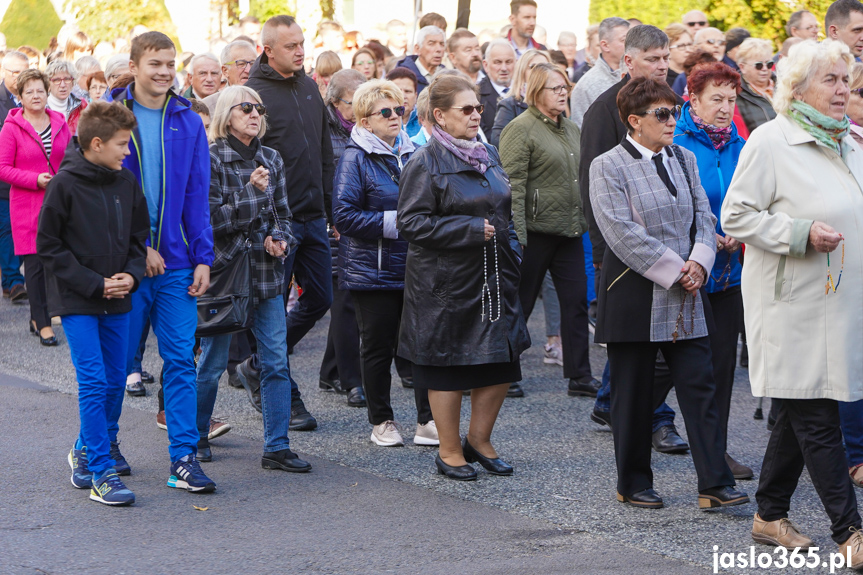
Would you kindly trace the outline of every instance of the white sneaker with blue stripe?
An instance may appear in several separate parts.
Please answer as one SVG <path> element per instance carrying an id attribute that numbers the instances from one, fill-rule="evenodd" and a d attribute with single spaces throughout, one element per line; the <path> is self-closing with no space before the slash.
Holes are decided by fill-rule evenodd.
<path id="1" fill-rule="evenodd" d="M 90 499 L 107 505 L 116 506 L 124 506 L 133 504 L 135 501 L 135 496 L 123 483 L 113 468 L 107 468 L 98 479 L 94 475 L 90 495 Z"/>
<path id="2" fill-rule="evenodd" d="M 92 474 L 88 468 L 88 459 L 86 446 L 79 451 L 73 446 L 68 455 L 67 460 L 72 470 L 71 481 L 72 485 L 78 489 L 86 489 L 91 487 L 92 483 Z"/>
<path id="3" fill-rule="evenodd" d="M 171 487 L 199 493 L 209 493 L 215 491 L 217 485 L 205 475 L 194 455 L 190 454 L 171 464 L 171 475 L 166 484 Z"/>

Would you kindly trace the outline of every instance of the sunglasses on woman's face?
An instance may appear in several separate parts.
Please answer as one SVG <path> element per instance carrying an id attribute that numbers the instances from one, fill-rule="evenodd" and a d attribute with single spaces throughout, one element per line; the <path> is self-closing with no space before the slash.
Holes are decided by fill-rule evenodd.
<path id="1" fill-rule="evenodd" d="M 230 108 L 240 107 L 242 112 L 247 115 L 251 113 L 254 108 L 257 111 L 259 115 L 264 116 L 266 113 L 266 106 L 262 104 L 258 103 L 243 102 L 235 105 Z"/>
<path id="2" fill-rule="evenodd" d="M 480 104 L 475 106 L 469 105 L 461 107 L 453 107 L 450 109 L 457 109 L 462 111 L 465 116 L 469 116 L 473 114 L 475 109 L 477 113 L 482 114 L 484 109 L 484 106 Z"/>
<path id="3" fill-rule="evenodd" d="M 394 108 L 383 108 L 380 110 L 371 114 L 372 115 L 380 114 L 384 119 L 388 119 L 392 116 L 393 112 L 400 117 L 404 116 L 406 110 L 405 106 L 398 106 Z"/>
<path id="4" fill-rule="evenodd" d="M 755 69 L 761 71 L 766 65 L 767 70 L 772 70 L 776 64 L 772 61 L 763 61 L 761 62 L 755 62 L 751 64 Z"/>
<path id="5" fill-rule="evenodd" d="M 677 105 L 670 109 L 665 107 L 658 108 L 647 110 L 640 115 L 654 114 L 658 122 L 665 124 L 673 117 L 675 121 L 679 119 L 681 112 L 681 106 Z"/>
<path id="6" fill-rule="evenodd" d="M 857 88 L 859 89 L 854 89 L 850 90 L 850 93 L 857 96 L 858 97 L 863 98 L 863 88 Z"/>

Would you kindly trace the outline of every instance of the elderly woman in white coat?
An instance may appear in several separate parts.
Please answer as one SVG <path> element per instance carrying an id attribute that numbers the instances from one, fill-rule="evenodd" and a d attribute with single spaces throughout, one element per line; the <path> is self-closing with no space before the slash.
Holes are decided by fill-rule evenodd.
<path id="1" fill-rule="evenodd" d="M 792 548 L 813 545 L 788 519 L 791 498 L 805 465 L 832 524 L 832 537 L 855 568 L 863 567 L 863 537 L 854 489 L 846 467 L 839 421 L 839 403 L 863 399 L 863 338 L 859 335 L 863 319 L 863 153 L 850 136 L 845 111 L 849 96 L 849 72 L 853 59 L 844 43 L 806 41 L 791 49 L 790 55 L 781 61 L 774 103 L 778 117 L 755 131 L 744 148 L 721 210 L 721 225 L 727 234 L 748 245 L 742 276 L 742 291 L 750 356 L 750 379 L 754 396 L 780 398 L 779 413 L 763 460 L 752 536 L 757 542 Z"/>

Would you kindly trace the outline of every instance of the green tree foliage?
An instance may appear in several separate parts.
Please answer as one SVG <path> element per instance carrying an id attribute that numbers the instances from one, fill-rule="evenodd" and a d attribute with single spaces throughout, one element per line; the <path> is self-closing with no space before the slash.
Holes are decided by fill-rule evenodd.
<path id="1" fill-rule="evenodd" d="M 55 36 L 63 24 L 49 0 L 13 0 L 7 10 L 0 25 L 0 31 L 6 35 L 8 46 L 12 48 L 26 44 L 42 49 L 47 48 L 51 38 Z"/>
<path id="2" fill-rule="evenodd" d="M 297 9 L 297 5 L 296 0 L 251 0 L 250 5 L 250 14 L 258 18 L 262 23 L 271 17 L 282 14 L 292 15 L 296 15 Z"/>
<path id="3" fill-rule="evenodd" d="M 177 36 L 177 31 L 163 0 L 68 0 L 66 10 L 75 15 L 77 24 L 94 42 L 112 41 L 119 37 L 127 36 L 132 28 L 139 24 L 164 33 L 173 40 L 179 53 L 181 51 Z"/>
<path id="4" fill-rule="evenodd" d="M 590 22 L 597 23 L 606 17 L 617 16 L 628 18 L 637 18 L 644 22 L 661 27 L 675 21 L 680 21 L 683 14 L 690 10 L 697 9 L 704 11 L 708 16 L 710 24 L 724 30 L 736 27 L 746 28 L 754 36 L 773 41 L 778 47 L 787 36 L 784 26 L 792 12 L 802 9 L 810 10 L 823 25 L 824 15 L 831 2 L 830 0 L 641 0 L 591 0 L 590 11 Z"/>

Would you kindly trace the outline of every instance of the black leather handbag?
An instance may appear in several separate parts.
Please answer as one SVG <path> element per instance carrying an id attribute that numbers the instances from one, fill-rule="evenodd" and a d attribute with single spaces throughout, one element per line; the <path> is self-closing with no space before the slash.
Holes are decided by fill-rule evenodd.
<path id="1" fill-rule="evenodd" d="M 245 247 L 223 266 L 211 270 L 210 287 L 205 294 L 197 298 L 197 312 L 198 316 L 196 337 L 209 337 L 240 332 L 252 326 L 253 296 L 251 289 L 252 278 L 251 241 L 247 239 Z"/>

